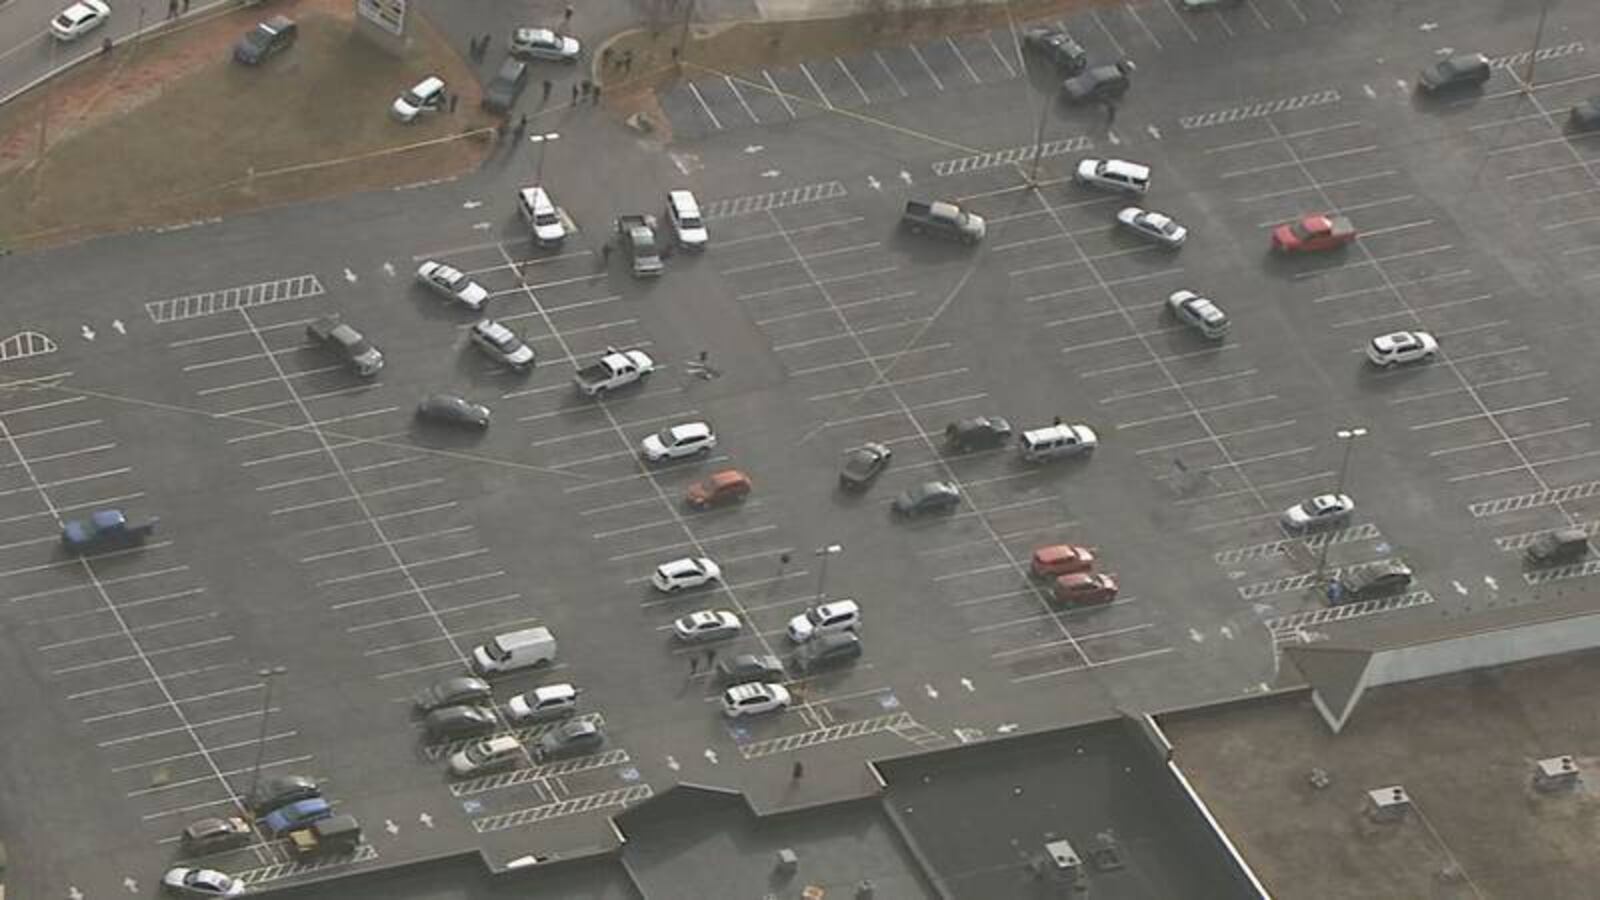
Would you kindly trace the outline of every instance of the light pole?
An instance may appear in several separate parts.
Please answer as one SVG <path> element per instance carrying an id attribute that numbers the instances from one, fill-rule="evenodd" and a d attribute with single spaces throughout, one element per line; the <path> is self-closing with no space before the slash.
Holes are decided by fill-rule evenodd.
<path id="1" fill-rule="evenodd" d="M 536 184 L 542 185 L 542 173 L 544 166 L 546 152 L 548 144 L 559 139 L 561 134 L 555 132 L 530 135 L 528 139 L 539 147 L 536 166 Z"/>
<path id="2" fill-rule="evenodd" d="M 1336 431 L 1336 438 L 1343 442 L 1343 454 L 1336 484 L 1335 495 L 1344 495 L 1350 461 L 1356 440 L 1366 435 L 1368 430 L 1363 427 L 1351 427 Z M 1324 540 L 1320 549 L 1315 583 L 1322 590 L 1328 553 L 1332 535 L 1324 535 Z"/>
<path id="3" fill-rule="evenodd" d="M 842 552 L 843 548 L 840 544 L 831 544 L 814 550 L 814 554 L 821 559 L 816 595 L 819 603 L 825 599 L 826 595 L 825 591 L 827 570 L 829 557 Z"/>
<path id="4" fill-rule="evenodd" d="M 257 673 L 265 682 L 262 705 L 260 715 L 261 722 L 256 756 L 252 772 L 251 785 L 246 797 L 253 797 L 258 787 L 261 767 L 263 763 L 274 682 L 278 676 L 285 674 L 287 669 L 281 665 L 259 669 Z"/>

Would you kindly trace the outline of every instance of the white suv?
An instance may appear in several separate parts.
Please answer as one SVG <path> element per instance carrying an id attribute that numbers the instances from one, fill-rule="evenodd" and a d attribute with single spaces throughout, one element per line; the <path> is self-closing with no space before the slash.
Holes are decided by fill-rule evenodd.
<path id="1" fill-rule="evenodd" d="M 696 199 L 692 193 L 686 190 L 675 190 L 668 193 L 667 213 L 678 244 L 688 250 L 703 250 L 708 242 L 708 234 Z"/>
<path id="2" fill-rule="evenodd" d="M 743 715 L 764 713 L 784 709 L 790 704 L 791 698 L 790 692 L 781 684 L 753 682 L 730 687 L 723 694 L 723 708 L 726 716 L 733 718 Z"/>
<path id="3" fill-rule="evenodd" d="M 794 643 L 804 643 L 817 634 L 847 630 L 854 631 L 859 627 L 861 616 L 859 605 L 853 600 L 846 599 L 821 604 L 792 619 L 788 626 L 788 635 Z"/>
<path id="4" fill-rule="evenodd" d="M 518 198 L 518 208 L 521 216 L 531 228 L 535 242 L 541 246 L 556 246 L 561 244 L 567 236 L 563 219 L 553 200 L 542 186 L 520 188 Z"/>
<path id="5" fill-rule="evenodd" d="M 721 568 L 710 558 L 690 558 L 686 557 L 664 563 L 657 567 L 651 579 L 654 587 L 661 592 L 670 593 L 689 588 L 698 587 L 721 579 Z"/>
<path id="6" fill-rule="evenodd" d="M 716 444 L 716 438 L 709 425 L 703 422 L 692 422 L 676 425 L 645 438 L 641 444 L 641 453 L 647 461 L 652 462 L 683 458 L 710 451 Z"/>
<path id="7" fill-rule="evenodd" d="M 1151 177 L 1151 168 L 1142 164 L 1116 159 L 1091 159 L 1081 159 L 1075 173 L 1075 181 L 1080 184 L 1105 190 L 1140 195 L 1147 193 Z"/>

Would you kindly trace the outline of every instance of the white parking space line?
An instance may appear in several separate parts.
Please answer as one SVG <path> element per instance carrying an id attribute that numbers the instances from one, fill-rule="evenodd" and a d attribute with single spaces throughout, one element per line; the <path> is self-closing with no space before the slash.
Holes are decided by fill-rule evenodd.
<path id="1" fill-rule="evenodd" d="M 792 228 L 792 234 L 809 233 L 829 228 L 848 226 L 864 221 L 865 217 L 859 216 L 851 216 Z M 759 241 L 774 240 L 780 238 L 780 233 L 773 231 L 756 233 L 718 241 L 718 248 L 725 248 Z M 549 310 L 555 312 L 556 308 Z"/>
<path id="2" fill-rule="evenodd" d="M 1115 424 L 1118 429 L 1135 428 L 1166 421 L 1172 421 L 1202 414 L 1279 399 L 1277 394 L 1267 394 L 1234 401 L 1168 414 L 1161 415 L 1145 419 Z"/>
<path id="3" fill-rule="evenodd" d="M 881 246 L 881 241 L 871 241 L 838 248 L 833 248 L 808 254 L 808 259 L 815 260 L 850 253 L 873 249 Z M 795 261 L 789 258 L 783 258 L 744 265 L 724 270 L 719 274 L 727 276 L 785 265 L 793 265 Z"/>
<path id="4" fill-rule="evenodd" d="M 1200 350 L 1168 355 L 1153 359 L 1082 371 L 1078 375 L 1083 378 L 1097 377 L 1119 373 L 1152 366 L 1163 363 L 1201 357 L 1214 357 L 1219 354 L 1237 349 L 1236 344 L 1225 344 L 1219 347 L 1210 347 Z"/>
<path id="5" fill-rule="evenodd" d="M 818 280 L 815 284 L 809 283 L 796 284 L 737 295 L 735 299 L 741 302 L 793 291 L 814 289 L 818 285 L 827 285 L 856 280 L 897 271 L 899 266 L 888 266 L 851 274 L 836 276 Z"/>
<path id="6" fill-rule="evenodd" d="M 382 522 L 435 512 L 456 507 L 458 501 L 449 501 L 427 506 L 393 512 L 376 516 L 376 520 Z M 314 527 L 301 532 L 306 535 L 326 533 L 359 525 L 366 524 L 364 519 Z"/>
<path id="7" fill-rule="evenodd" d="M 942 352 L 953 347 L 953 343 L 946 342 L 909 348 L 891 354 L 859 357 L 844 361 L 791 370 L 791 375 L 797 377 L 862 365 L 872 365 L 879 360 L 903 358 L 912 353 Z"/>
<path id="8" fill-rule="evenodd" d="M 196 396 L 210 396 L 215 394 L 267 384 L 275 384 L 278 380 L 276 376 L 271 376 L 202 389 L 196 392 Z M 344 366 L 336 364 L 298 371 L 290 374 L 290 378 L 303 378 L 335 371 L 341 370 Z"/>
<path id="9" fill-rule="evenodd" d="M 1173 18 L 1191 41 L 1191 43 L 1199 43 L 1199 39 L 1195 33 L 1188 25 L 1182 16 L 1178 13 L 1173 4 L 1173 0 L 1163 0 L 1163 6 Z"/>
<path id="10" fill-rule="evenodd" d="M 483 626 L 456 631 L 452 630 L 424 638 L 368 648 L 362 651 L 363 657 L 373 657 L 448 641 L 453 642 L 458 638 L 467 638 L 469 643 L 475 643 L 478 637 L 540 624 L 542 620 L 535 616 L 527 616 L 489 623 Z"/>
<path id="11" fill-rule="evenodd" d="M 777 98 L 783 106 L 792 120 L 797 116 L 784 91 L 780 90 L 768 71 L 763 67 L 762 75 L 768 86 L 771 94 Z"/>
<path id="12" fill-rule="evenodd" d="M 841 71 L 856 89 L 862 100 L 865 105 L 870 105 L 872 101 L 843 60 L 835 55 L 834 60 Z"/>
<path id="13" fill-rule="evenodd" d="M 852 339 L 851 331 L 838 333 L 773 345 L 770 350 L 778 352 L 807 347 L 838 340 Z M 856 334 L 861 335 L 878 333 L 927 324 L 933 321 L 933 316 L 903 319 L 899 321 L 858 329 L 851 329 Z"/>
<path id="14" fill-rule="evenodd" d="M 85 401 L 87 397 L 80 395 L 76 395 L 4 410 L 0 410 L 0 416 L 13 417 L 30 412 L 52 409 Z M 9 382 L 5 386 L 10 387 L 13 385 Z"/>
<path id="15" fill-rule="evenodd" d="M 1399 174 L 1397 170 L 1384 170 L 1375 172 L 1328 181 L 1320 182 L 1320 188 L 1342 186 L 1390 177 Z M 1319 191 L 1319 185 L 1303 185 L 1297 187 L 1237 198 L 1237 202 L 1246 203 L 1288 196 L 1296 194 Z"/>
<path id="16" fill-rule="evenodd" d="M 1170 327 L 1141 332 L 1135 332 L 1131 334 L 1072 345 L 1061 348 L 1060 353 L 1064 354 L 1131 341 L 1145 342 L 1151 337 L 1157 337 L 1162 335 L 1182 332 L 1188 330 L 1181 326 Z"/>
<path id="17" fill-rule="evenodd" d="M 204 588 L 196 587 L 178 591 L 169 592 L 139 599 L 120 602 L 115 605 L 120 610 L 128 610 L 196 596 L 206 592 Z M 91 617 L 104 614 L 108 611 L 100 607 L 87 610 L 61 614 L 47 617 L 29 622 L 28 625 L 44 625 Z M 170 680 L 173 675 L 166 676 Z"/>
<path id="18" fill-rule="evenodd" d="M 1409 429 L 1415 431 L 1426 430 L 1478 419 L 1494 419 L 1499 416 L 1567 403 L 1570 397 L 1561 397 L 1548 400 L 1535 402 L 1517 406 L 1494 409 L 1482 408 L 1480 412 L 1410 425 Z M 1501 431 L 1505 444 L 1515 444 L 1514 437 L 1502 429 L 1496 429 Z"/>
<path id="19" fill-rule="evenodd" d="M 990 47 L 997 59 L 1005 69 L 1008 78 L 1015 78 L 1017 73 L 1011 62 L 994 41 L 992 31 L 985 31 L 983 34 Z"/>
<path id="20" fill-rule="evenodd" d="M 908 44 L 906 46 L 920 63 L 924 70 L 936 87 L 939 92 L 945 91 L 945 86 L 928 64 L 915 45 Z"/>
<path id="21" fill-rule="evenodd" d="M 42 645 L 37 645 L 33 648 L 41 653 L 103 640 L 125 638 L 127 634 L 119 630 L 88 635 Z M 129 633 L 140 634 L 197 622 L 216 620 L 218 613 L 212 611 L 167 621 L 139 626 L 129 629 Z M 148 709 L 165 709 L 165 704 L 158 704 Z M 110 610 L 101 609 L 95 611 L 103 613 Z"/>
<path id="22" fill-rule="evenodd" d="M 1346 214 L 1363 211 L 1387 205 L 1406 202 L 1416 199 L 1416 194 L 1405 194 L 1397 196 L 1342 206 L 1330 211 Z M 1268 228 L 1280 224 L 1283 220 L 1279 218 L 1257 222 L 1254 227 L 1261 228 Z M 1370 237 L 1379 232 L 1362 232 L 1361 236 Z M 1427 220 L 1430 225 L 1433 220 Z"/>
<path id="23" fill-rule="evenodd" d="M 1600 456 L 1600 449 L 1596 449 L 1549 459 L 1532 461 L 1528 463 L 1505 467 L 1462 475 L 1453 476 L 1447 479 L 1450 482 L 1467 481 L 1526 471 L 1529 468 L 1537 468 L 1582 460 Z"/>
<path id="24" fill-rule="evenodd" d="M 1508 320 L 1497 320 L 1489 322 L 1480 323 L 1456 329 L 1436 332 L 1436 337 L 1442 338 L 1459 336 L 1465 334 L 1497 328 L 1508 324 Z M 1463 361 L 1453 357 L 1453 360 L 1457 362 Z"/>
<path id="25" fill-rule="evenodd" d="M 716 130 L 723 130 L 723 125 L 713 112 L 695 85 L 693 81 L 685 79 L 684 83 L 699 104 L 702 110 Z"/>
<path id="26" fill-rule="evenodd" d="M 178 654 L 184 654 L 207 647 L 230 642 L 235 639 L 233 635 L 225 635 L 147 651 L 131 634 L 126 638 L 135 652 L 119 656 L 101 658 L 92 662 L 49 670 L 51 676 L 59 676 L 127 663 L 137 663 L 148 664 L 156 657 Z M 168 694 L 168 701 L 176 711 L 177 701 Z M 120 613 L 112 612 L 120 619 Z M 159 685 L 165 682 L 152 682 Z M 152 677 L 160 678 L 153 673 Z"/>
<path id="27" fill-rule="evenodd" d="M 1548 231 L 1552 231 L 1590 223 L 1600 221 L 1600 215 L 1591 215 L 1582 217 L 1575 219 L 1549 223 L 1541 226 L 1542 230 Z"/>
<path id="28" fill-rule="evenodd" d="M 1432 312 L 1440 310 L 1484 301 L 1493 298 L 1493 294 L 1488 293 L 1431 304 L 1414 308 L 1417 313 Z M 1370 316 L 1334 323 L 1333 327 L 1338 328 L 1347 327 L 1411 315 L 1410 311 L 1401 309 Z"/>
<path id="29" fill-rule="evenodd" d="M 723 79 L 727 86 L 751 120 L 757 124 L 761 124 L 761 121 L 747 102 L 735 84 L 732 78 L 726 75 L 722 75 Z"/>
<path id="30" fill-rule="evenodd" d="M 902 84 L 877 50 L 873 50 L 872 54 L 886 75 L 897 90 L 902 98 L 909 97 L 908 93 Z"/>
<path id="31" fill-rule="evenodd" d="M 1091 16 L 1111 45 L 1115 56 L 1119 58 L 1127 58 L 1128 54 L 1114 35 L 1107 27 L 1104 22 L 1100 17 L 1098 8 L 1091 10 Z"/>
<path id="32" fill-rule="evenodd" d="M 975 83 L 983 83 L 951 37 L 948 35 L 944 37 L 944 41 L 954 54 L 965 70 Z"/>
<path id="33" fill-rule="evenodd" d="M 1367 250 L 1367 258 L 1313 271 L 1296 273 L 1291 277 L 1295 280 L 1301 281 L 1319 277 L 1335 272 L 1370 267 L 1381 271 L 1384 263 L 1452 250 L 1454 244 L 1444 244 L 1380 257 L 1371 255 Z"/>
<path id="34" fill-rule="evenodd" d="M 1531 349 L 1529 345 L 1520 345 L 1513 347 L 1500 349 L 1462 356 L 1452 356 L 1454 363 L 1461 364 L 1486 359 L 1527 352 Z M 1483 387 L 1480 383 L 1477 387 Z"/>
<path id="35" fill-rule="evenodd" d="M 301 557 L 298 561 L 303 564 L 307 564 L 333 558 L 375 550 L 384 549 L 385 544 L 378 542 L 364 545 L 319 553 Z M 424 540 L 473 531 L 474 525 L 463 525 L 414 535 L 391 539 L 390 544 L 397 546 Z"/>
<path id="36" fill-rule="evenodd" d="M 1320 127 L 1285 133 L 1279 136 L 1252 139 L 1204 149 L 1203 153 L 1207 154 L 1229 152 L 1250 147 L 1278 143 L 1282 140 L 1313 136 L 1363 125 L 1363 121 L 1355 120 Z"/>
<path id="37" fill-rule="evenodd" d="M 840 419 L 823 421 L 820 427 L 829 428 L 894 416 L 907 415 L 915 411 L 981 400 L 989 395 L 985 392 L 972 394 L 909 406 L 901 402 L 898 408 L 881 412 L 861 415 Z"/>
<path id="38" fill-rule="evenodd" d="M 144 706 L 127 708 L 104 714 L 81 718 L 80 723 L 91 724 L 136 716 L 152 712 L 164 712 L 168 707 L 164 704 L 150 704 Z M 257 691 L 263 686 L 259 683 L 252 683 L 181 698 L 178 703 L 192 703 L 244 693 Z"/>
<path id="39" fill-rule="evenodd" d="M 399 572 L 411 579 L 415 570 L 435 565 L 476 557 L 488 553 L 485 547 L 415 561 L 399 561 L 393 565 L 354 574 L 341 576 L 320 580 L 315 584 L 319 587 L 325 587 L 356 582 L 381 575 Z M 442 620 L 438 619 L 439 614 L 430 601 L 430 615 L 443 631 Z M 463 665 L 468 664 L 459 658 L 456 663 Z"/>
<path id="40" fill-rule="evenodd" d="M 478 573 L 453 579 L 429 583 L 423 586 L 423 590 L 434 592 L 504 576 L 506 574 L 503 570 Z M 336 603 L 329 606 L 330 611 L 337 611 L 411 596 L 411 590 L 407 588 L 382 594 Z"/>
<path id="41" fill-rule="evenodd" d="M 1104 284 L 1108 287 L 1113 287 L 1182 274 L 1184 270 L 1181 266 L 1138 275 L 1106 280 Z M 1063 297 L 1082 292 L 1104 290 L 1099 282 L 1070 288 L 1026 296 L 1023 302 L 1032 303 Z"/>
<path id="42" fill-rule="evenodd" d="M 1592 172 L 1595 162 L 1587 160 L 1581 160 L 1575 162 L 1545 167 L 1528 171 L 1510 174 L 1505 177 L 1508 182 L 1520 181 L 1529 178 L 1543 177 L 1549 175 L 1581 168 L 1587 174 Z"/>
<path id="43" fill-rule="evenodd" d="M 689 409 L 665 415 L 633 420 L 621 424 L 624 429 L 644 428 L 663 422 L 692 420 L 701 413 L 699 409 Z M 615 433 L 610 427 L 573 432 L 529 443 L 528 447 L 539 447 L 552 445 L 599 435 L 610 435 Z M 592 407 L 577 407 L 561 410 L 565 413 L 581 412 Z"/>
<path id="44" fill-rule="evenodd" d="M 695 551 L 697 555 L 713 555 L 705 550 L 706 546 L 776 530 L 776 525 L 762 525 L 743 529 L 733 532 L 710 535 L 703 537 L 690 535 L 683 541 L 646 550 L 628 552 L 607 557 L 609 562 L 624 562 L 636 559 L 670 553 L 678 553 L 687 548 Z M 739 608 L 743 609 L 741 600 Z M 769 647 L 765 652 L 771 652 Z"/>
<path id="45" fill-rule="evenodd" d="M 9 496 L 41 489 L 46 489 L 122 475 L 132 471 L 130 466 L 64 478 L 6 490 L 0 490 L 0 497 Z"/>
<path id="46" fill-rule="evenodd" d="M 1164 50 L 1164 45 L 1138 14 L 1137 10 L 1132 3 L 1125 3 L 1123 7 L 1139 26 L 1158 52 Z"/>
<path id="47" fill-rule="evenodd" d="M 1379 149 L 1379 145 L 1365 145 L 1358 147 L 1325 153 L 1314 156 L 1297 158 L 1245 169 L 1224 172 L 1218 177 L 1224 180 L 1288 168 L 1298 167 L 1305 163 L 1318 162 L 1364 154 Z"/>
<path id="48" fill-rule="evenodd" d="M 98 419 L 85 420 L 23 432 L 12 433 L 7 435 L 8 440 L 12 442 L 31 438 L 102 425 L 104 420 Z"/>
<path id="49" fill-rule="evenodd" d="M 1392 405 L 1398 405 L 1466 392 L 1466 387 L 1459 386 L 1398 397 L 1387 401 Z M 1547 377 L 1549 373 L 1545 371 L 1537 371 L 1476 383 L 1479 389 L 1502 384 Z"/>
<path id="50" fill-rule="evenodd" d="M 1448 447 L 1430 451 L 1428 455 L 1432 457 L 1449 455 L 1508 444 L 1512 441 L 1523 441 L 1590 428 L 1592 422 L 1582 422 L 1543 430 L 1468 444 Z"/>
<path id="51" fill-rule="evenodd" d="M 6 598 L 8 602 L 15 603 L 48 598 L 89 589 L 97 585 L 89 583 L 81 583 L 16 595 Z M 97 584 L 101 586 L 109 586 L 188 571 L 188 565 L 180 565 L 113 578 L 98 579 Z"/>
<path id="52" fill-rule="evenodd" d="M 1434 224 L 1434 219 L 1423 219 L 1366 231 L 1361 234 L 1362 239 L 1368 239 L 1400 231 L 1427 226 Z"/>
<path id="53" fill-rule="evenodd" d="M 1294 426 L 1298 420 L 1290 419 L 1228 432 L 1220 432 L 1215 435 L 1218 440 L 1224 440 L 1236 437 Z M 1207 437 L 1178 441 L 1139 449 L 1135 451 L 1135 455 L 1143 455 L 1155 453 L 1162 453 L 1188 446 L 1209 443 L 1211 439 Z"/>
<path id="54" fill-rule="evenodd" d="M 1473 269 L 1456 269 L 1431 274 L 1408 280 L 1399 280 L 1312 298 L 1312 302 L 1316 304 L 1368 294 L 1388 291 L 1390 283 L 1395 287 L 1406 287 L 1473 275 Z"/>
<path id="55" fill-rule="evenodd" d="M 832 110 L 835 108 L 830 99 L 822 90 L 817 82 L 804 62 L 799 62 L 798 67 L 827 109 Z"/>
<path id="56" fill-rule="evenodd" d="M 361 494 L 352 493 L 347 495 L 273 509 L 268 514 L 272 516 L 285 515 L 297 512 L 350 502 L 361 502 L 363 497 L 371 498 L 409 491 L 444 483 L 443 477 L 433 477 L 405 484 L 369 490 Z"/>
<path id="57" fill-rule="evenodd" d="M 838 305 L 838 309 L 853 309 L 878 303 L 892 301 L 914 296 L 919 292 L 912 290 L 908 290 L 874 296 Z M 826 307 L 819 307 L 757 320 L 754 324 L 761 326 L 784 321 L 789 321 L 816 315 L 831 314 L 832 310 Z"/>
<path id="58" fill-rule="evenodd" d="M 1252 368 L 1244 370 L 1196 379 L 1187 380 L 1165 386 L 1132 392 L 1113 394 L 1098 401 L 1102 406 L 1126 400 L 1185 390 L 1197 386 L 1253 376 L 1259 373 L 1258 369 Z"/>
<path id="59" fill-rule="evenodd" d="M 833 399 L 837 397 L 859 395 L 867 391 L 889 389 L 967 373 L 969 370 L 966 366 L 897 380 L 873 383 L 864 387 L 844 389 L 810 396 L 805 399 L 812 402 Z"/>
<path id="60" fill-rule="evenodd" d="M 329 471 L 320 474 L 296 478 L 257 486 L 254 490 L 258 492 L 267 492 L 339 477 L 337 472 Z M 414 455 L 375 463 L 349 469 L 352 474 L 381 470 L 409 464 L 427 459 L 425 455 Z"/>

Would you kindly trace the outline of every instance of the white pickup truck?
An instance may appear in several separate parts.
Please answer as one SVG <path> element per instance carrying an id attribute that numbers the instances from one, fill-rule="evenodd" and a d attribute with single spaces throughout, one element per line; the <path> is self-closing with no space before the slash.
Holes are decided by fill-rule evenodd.
<path id="1" fill-rule="evenodd" d="M 607 352 L 592 364 L 580 368 L 574 375 L 574 381 L 580 391 L 589 396 L 595 396 L 610 390 L 638 381 L 654 370 L 653 360 L 641 350 L 635 349 L 619 350 L 615 348 L 608 348 Z"/>

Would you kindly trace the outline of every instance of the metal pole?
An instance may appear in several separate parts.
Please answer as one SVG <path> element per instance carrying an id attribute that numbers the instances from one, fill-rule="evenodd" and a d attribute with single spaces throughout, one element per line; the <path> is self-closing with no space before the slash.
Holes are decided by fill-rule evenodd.
<path id="1" fill-rule="evenodd" d="M 1350 460 L 1356 439 L 1365 435 L 1367 431 L 1362 427 L 1337 430 L 1336 437 L 1345 443 L 1335 492 L 1340 495 L 1344 494 Z M 1329 548 L 1332 540 L 1324 540 L 1319 553 L 1318 564 L 1314 583 L 1320 590 L 1323 585 Z"/>
<path id="2" fill-rule="evenodd" d="M 547 133 L 538 135 L 530 135 L 529 140 L 539 145 L 539 150 L 536 165 L 536 184 L 542 185 L 542 176 L 545 159 L 545 155 L 548 143 L 560 139 L 560 133 Z"/>
<path id="3" fill-rule="evenodd" d="M 826 595 L 825 590 L 828 561 L 830 556 L 842 551 L 842 545 L 832 544 L 817 549 L 814 554 L 821 558 L 816 595 L 819 603 L 825 599 Z"/>
<path id="4" fill-rule="evenodd" d="M 261 723 L 258 738 L 258 747 L 253 767 L 250 788 L 246 795 L 247 799 L 254 796 L 258 787 L 261 768 L 264 760 L 265 743 L 270 715 L 273 686 L 276 677 L 285 673 L 286 669 L 281 666 L 259 669 L 257 674 L 266 681 L 260 717 Z"/>
<path id="5" fill-rule="evenodd" d="M 1545 26 L 1550 0 L 1544 0 L 1540 8 L 1533 45 L 1524 79 L 1523 91 L 1531 94 L 1534 84 L 1534 76 L 1539 48 L 1542 41 L 1542 34 Z"/>

